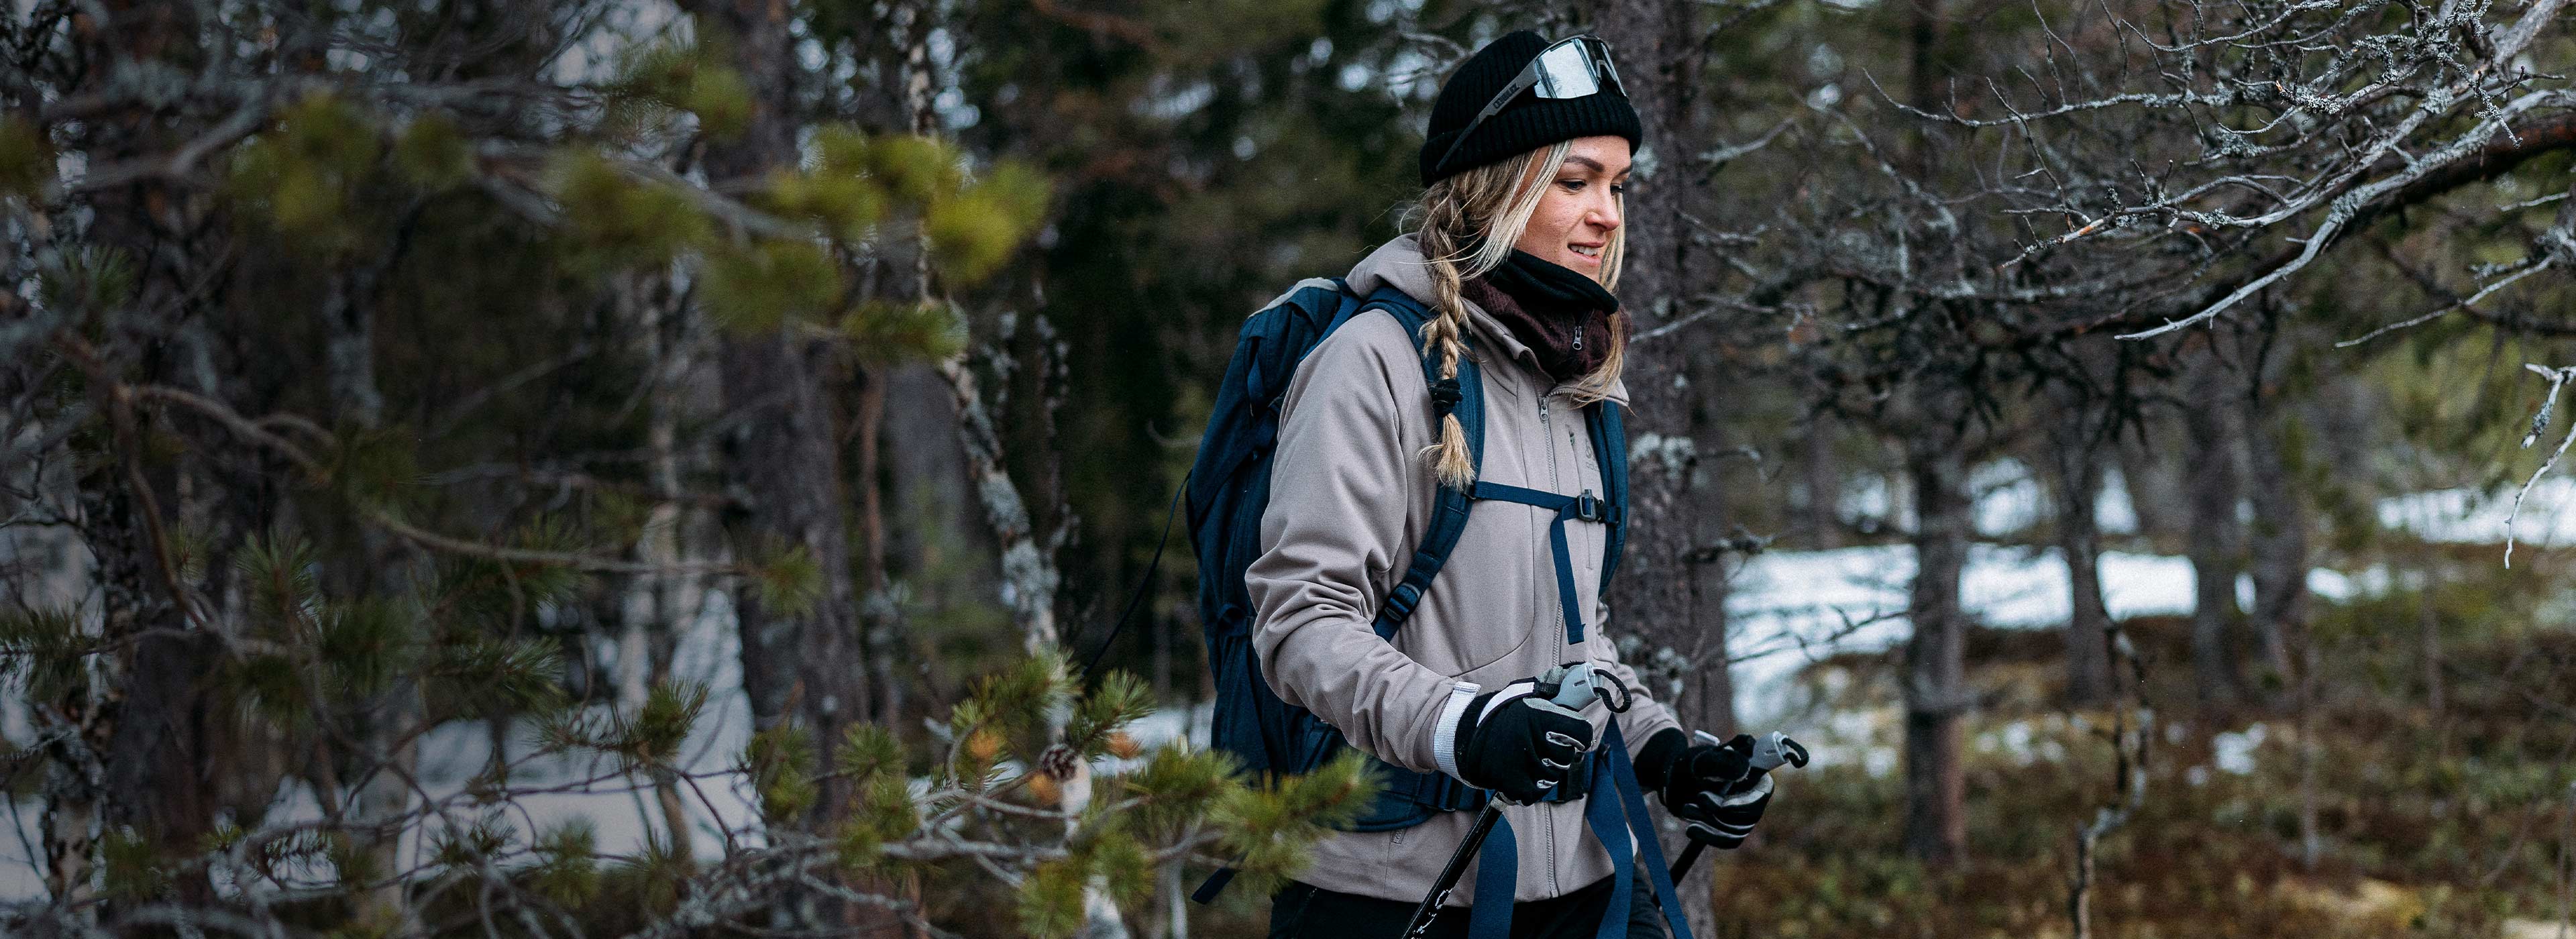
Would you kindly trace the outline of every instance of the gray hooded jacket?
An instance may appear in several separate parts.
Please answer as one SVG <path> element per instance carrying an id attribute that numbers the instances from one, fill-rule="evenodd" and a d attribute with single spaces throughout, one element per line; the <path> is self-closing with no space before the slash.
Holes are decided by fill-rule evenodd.
<path id="1" fill-rule="evenodd" d="M 1601 661 L 1635 692 L 1634 707 L 1617 717 L 1631 752 L 1676 721 L 1649 696 L 1604 634 L 1608 611 L 1598 594 L 1607 530 L 1600 523 L 1568 522 L 1568 538 L 1587 641 L 1568 644 L 1557 593 L 1549 533 L 1552 515 L 1534 507 L 1491 501 L 1476 504 L 1457 546 L 1416 612 L 1389 643 L 1371 628 L 1379 606 L 1400 580 L 1430 518 L 1436 485 L 1421 452 L 1433 444 L 1429 392 L 1413 341 L 1393 318 L 1372 312 L 1334 331 L 1300 365 L 1285 398 L 1259 557 L 1247 571 L 1248 593 L 1255 607 L 1254 641 L 1266 680 L 1286 702 L 1307 708 L 1339 729 L 1360 750 L 1408 770 L 1456 772 L 1451 728 L 1469 697 L 1570 661 Z M 1469 302 L 1471 354 L 1482 370 L 1485 408 L 1481 479 L 1558 493 L 1606 492 L 1581 412 L 1559 397 L 1530 350 L 1484 311 Z M 1314 866 L 1298 878 L 1321 889 L 1418 902 L 1473 822 L 1473 813 L 1452 812 L 1395 832 L 1337 834 L 1319 845 Z M 1554 898 L 1611 875 L 1609 855 L 1585 827 L 1583 801 L 1506 808 L 1519 847 L 1518 901 Z M 1348 285 L 1362 295 L 1389 284 L 1418 299 L 1432 296 L 1432 279 L 1410 234 L 1381 247 L 1351 270 Z M 1471 866 L 1452 902 L 1468 901 L 1477 870 Z M 1597 705 L 1586 712 L 1598 728 L 1612 717 Z"/>

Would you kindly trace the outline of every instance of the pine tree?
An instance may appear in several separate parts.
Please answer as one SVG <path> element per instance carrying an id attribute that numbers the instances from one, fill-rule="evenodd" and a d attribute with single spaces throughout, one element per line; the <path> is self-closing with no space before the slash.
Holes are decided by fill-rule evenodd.
<path id="1" fill-rule="evenodd" d="M 8 40 L 30 67 L 0 90 L 0 208 L 11 234 L 0 384 L 10 406 L 0 440 L 46 465 L 32 503 L 79 539 L 79 591 L 0 602 L 0 671 L 39 723 L 49 897 L 8 908 L 9 928 L 78 935 L 286 926 L 358 935 L 562 927 L 657 935 L 775 921 L 777 897 L 806 896 L 926 925 L 925 877 L 968 876 L 1017 891 L 1015 929 L 1066 935 L 1096 896 L 1133 903 L 1166 865 L 1239 854 L 1256 881 L 1274 882 L 1372 787 L 1355 761 L 1292 780 L 1242 781 L 1221 756 L 1171 747 L 1144 753 L 1122 730 L 1155 705 L 1145 683 L 1118 672 L 1080 681 L 1052 642 L 1034 643 L 941 710 L 928 734 L 871 722 L 857 633 L 839 395 L 873 368 L 962 355 L 968 323 L 952 299 L 1012 264 L 1050 211 L 1053 184 L 1036 169 L 808 106 L 815 79 L 784 32 L 829 24 L 830 9 L 754 24 L 720 8 L 661 23 L 609 2 L 200 6 L 172 1 L 114 8 L 41 2 Z M 778 623 L 797 625 L 752 691 L 758 733 L 724 765 L 697 763 L 715 691 L 669 674 L 675 640 L 715 594 L 730 599 L 748 651 Z M 642 848 L 612 856 L 591 824 L 530 825 L 530 801 L 603 785 L 652 791 Z M 492 755 L 461 789 L 424 783 L 422 741 L 489 725 Z M 910 251 L 941 289 L 890 290 L 880 259 Z M 711 794 L 740 786 L 757 797 L 758 822 L 734 829 Z M 726 828 L 712 857 L 687 827 L 702 817 Z M 598 775 L 568 784 L 545 769 L 578 763 Z"/>

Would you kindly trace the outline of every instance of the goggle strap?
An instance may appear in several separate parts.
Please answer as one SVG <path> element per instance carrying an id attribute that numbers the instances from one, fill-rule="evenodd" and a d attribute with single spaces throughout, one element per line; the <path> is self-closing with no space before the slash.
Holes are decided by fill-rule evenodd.
<path id="1" fill-rule="evenodd" d="M 1534 59 L 1532 67 L 1526 67 L 1464 127 L 1435 167 L 1445 167 L 1481 123 L 1496 114 L 1520 93 L 1535 85 L 1539 78 Z"/>
<path id="2" fill-rule="evenodd" d="M 1591 69 L 1597 86 L 1605 76 L 1608 86 L 1622 97 L 1627 97 L 1624 85 L 1610 59 L 1607 43 L 1594 36 L 1587 34 L 1553 43 L 1525 65 L 1507 86 L 1490 100 L 1460 132 L 1451 145 L 1434 165 L 1435 169 L 1446 167 L 1476 128 L 1499 111 L 1522 92 L 1536 85 L 1540 79 L 1540 69 L 1548 52 L 1560 45 L 1573 42 L 1583 51 L 1587 69 Z"/>

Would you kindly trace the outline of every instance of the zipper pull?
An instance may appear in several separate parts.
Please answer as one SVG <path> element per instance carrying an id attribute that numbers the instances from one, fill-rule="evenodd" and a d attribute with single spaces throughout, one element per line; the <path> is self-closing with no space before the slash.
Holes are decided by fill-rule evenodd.
<path id="1" fill-rule="evenodd" d="M 1574 337 L 1572 347 L 1573 351 L 1581 351 L 1583 348 L 1583 341 L 1582 330 L 1579 328 Z"/>

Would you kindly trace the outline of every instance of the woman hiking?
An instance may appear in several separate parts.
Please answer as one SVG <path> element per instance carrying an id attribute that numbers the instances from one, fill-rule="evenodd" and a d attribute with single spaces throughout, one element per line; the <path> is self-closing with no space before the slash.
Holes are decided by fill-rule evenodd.
<path id="1" fill-rule="evenodd" d="M 1610 488 L 1594 439 L 1601 403 L 1625 404 L 1620 372 L 1630 323 L 1613 294 L 1625 246 L 1621 197 L 1642 129 L 1601 41 L 1588 35 L 1555 42 L 1527 30 L 1497 38 L 1463 63 L 1440 90 L 1419 160 L 1425 191 L 1406 219 L 1411 232 L 1375 250 L 1347 275 L 1352 294 L 1398 289 L 1426 315 L 1417 338 L 1393 315 L 1356 316 L 1330 334 L 1298 365 L 1285 396 L 1257 555 L 1245 577 L 1262 677 L 1284 702 L 1311 710 L 1419 793 L 1426 818 L 1326 838 L 1308 871 L 1274 897 L 1270 936 L 1354 939 L 1397 936 L 1489 798 L 1499 798 L 1508 835 L 1485 845 L 1427 936 L 1666 936 L 1666 916 L 1642 862 L 1612 859 L 1640 848 L 1619 826 L 1611 743 L 1634 765 L 1630 784 L 1722 834 L 1719 847 L 1733 847 L 1760 817 L 1769 796 L 1725 798 L 1745 776 L 1750 740 L 1697 745 L 1645 691 L 1602 631 L 1609 614 L 1599 594 L 1614 517 L 1596 507 Z M 1372 627 L 1405 578 L 1443 490 L 1476 500 L 1430 587 L 1402 599 L 1411 616 L 1388 638 Z M 1554 667 L 1583 662 L 1616 680 L 1621 710 L 1551 706 L 1540 677 Z M 1481 375 L 1480 457 L 1456 408 L 1461 366 Z"/>

